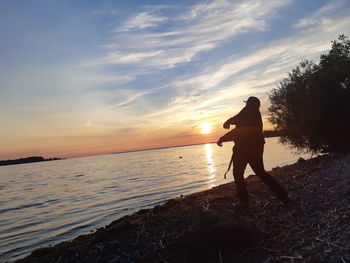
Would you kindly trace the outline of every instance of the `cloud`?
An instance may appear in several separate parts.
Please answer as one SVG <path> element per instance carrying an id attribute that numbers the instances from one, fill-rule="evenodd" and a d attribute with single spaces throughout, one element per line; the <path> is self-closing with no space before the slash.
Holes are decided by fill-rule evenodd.
<path id="1" fill-rule="evenodd" d="M 111 15 L 114 16 L 120 14 L 121 12 L 117 10 L 106 10 L 100 9 L 102 10 L 96 10 L 90 13 L 90 15 L 101 16 Z"/>
<path id="2" fill-rule="evenodd" d="M 191 75 L 181 77 L 165 86 L 168 89 L 177 89 L 181 91 L 164 106 L 146 115 L 146 117 L 153 118 L 165 118 L 170 123 L 174 123 L 174 121 L 197 120 L 205 118 L 217 118 L 220 113 L 224 112 L 225 107 L 232 107 L 235 101 L 240 102 L 240 98 L 254 94 L 255 95 L 259 94 L 263 97 L 266 97 L 266 93 L 273 88 L 280 81 L 287 76 L 287 72 L 292 70 L 301 60 L 305 58 L 313 60 L 318 60 L 320 54 L 330 49 L 330 41 L 336 38 L 339 32 L 347 31 L 350 23 L 350 17 L 328 17 L 328 24 L 315 24 L 306 31 L 301 31 L 291 36 L 276 40 L 269 43 L 252 53 L 239 56 L 235 55 L 218 65 L 204 68 L 202 72 Z"/>
<path id="3" fill-rule="evenodd" d="M 75 82 L 85 86 L 100 86 L 106 84 L 124 84 L 129 82 L 133 80 L 135 80 L 136 77 L 130 74 L 123 74 L 125 75 L 120 74 L 116 75 L 106 74 L 92 74 L 88 75 L 85 75 L 73 78 Z"/>
<path id="4" fill-rule="evenodd" d="M 119 90 L 110 92 L 109 96 L 115 101 L 119 101 L 118 102 L 108 107 L 111 109 L 115 109 L 124 107 L 128 106 L 135 101 L 143 96 L 152 92 L 152 90 L 142 91 L 136 91 L 128 89 L 121 89 L 123 90 Z"/>
<path id="5" fill-rule="evenodd" d="M 266 101 L 267 93 L 280 81 L 304 58 L 317 60 L 322 52 L 329 50 L 331 40 L 335 39 L 339 33 L 346 32 L 350 21 L 350 16 L 341 16 L 336 12 L 323 12 L 326 23 L 312 23 L 306 28 L 297 28 L 293 34 L 283 38 L 271 39 L 263 45 L 237 51 L 233 49 L 227 56 L 220 60 L 213 58 L 206 65 L 198 54 L 218 48 L 220 52 L 220 46 L 229 41 L 235 42 L 235 37 L 240 34 L 268 29 L 267 19 L 287 3 L 278 1 L 265 2 L 255 1 L 237 2 L 215 1 L 206 5 L 195 5 L 188 10 L 171 17 L 167 16 L 167 23 L 177 22 L 180 27 L 168 27 L 165 31 L 160 28 L 153 32 L 151 26 L 147 31 L 135 29 L 116 33 L 114 43 L 110 43 L 104 56 L 96 59 L 93 63 L 120 67 L 128 66 L 133 70 L 132 75 L 136 81 L 134 87 L 126 86 L 107 94 L 109 103 L 108 109 L 132 115 L 133 119 L 147 120 L 146 127 L 157 127 L 161 125 L 169 128 L 180 124 L 184 129 L 194 127 L 198 121 L 220 122 L 223 116 L 239 110 L 244 104 L 241 100 L 253 94 Z M 175 74 L 179 65 L 193 66 L 196 58 L 201 66 Z M 137 85 L 152 78 L 156 79 L 141 85 L 148 87 L 142 90 L 134 90 Z M 173 67 L 169 78 L 161 69 L 168 69 Z M 334 10 L 328 7 L 322 10 Z"/>
<path id="6" fill-rule="evenodd" d="M 266 29 L 266 20 L 271 19 L 276 11 L 280 8 L 289 4 L 291 1 L 280 1 L 274 0 L 269 2 L 252 0 L 235 2 L 218 0 L 211 3 L 194 5 L 180 14 L 175 14 L 167 13 L 161 16 L 155 14 L 151 11 L 142 12 L 131 15 L 128 21 L 117 29 L 112 42 L 106 45 L 110 50 L 103 56 L 93 61 L 92 64 L 136 64 L 141 67 L 148 67 L 166 69 L 192 61 L 199 53 L 211 50 L 221 45 L 239 34 L 250 33 L 257 31 L 262 31 Z M 165 21 L 170 25 L 165 29 L 158 26 Z M 157 28 L 157 30 L 146 32 L 138 30 Z"/>
<path id="7" fill-rule="evenodd" d="M 303 18 L 298 20 L 293 26 L 296 28 L 303 28 L 313 26 L 320 24 L 326 23 L 330 20 L 327 17 L 339 11 L 344 4 L 346 2 L 343 0 L 332 0 L 334 1 L 330 1 L 323 6 L 323 7 L 311 14 L 310 14 Z"/>
<path id="8" fill-rule="evenodd" d="M 89 66 L 97 65 L 116 64 L 130 64 L 140 62 L 140 61 L 152 59 L 152 57 L 155 57 L 162 54 L 163 53 L 162 51 L 142 52 L 137 52 L 126 54 L 120 51 L 114 51 L 109 53 L 102 58 L 101 58 L 87 62 L 88 67 Z"/>
<path id="9" fill-rule="evenodd" d="M 161 23 L 167 20 L 167 18 L 163 17 L 161 17 L 149 11 L 145 12 L 143 12 L 132 15 L 121 27 L 116 30 L 118 32 L 129 31 L 138 30 L 142 30 L 144 29 L 158 26 Z"/>

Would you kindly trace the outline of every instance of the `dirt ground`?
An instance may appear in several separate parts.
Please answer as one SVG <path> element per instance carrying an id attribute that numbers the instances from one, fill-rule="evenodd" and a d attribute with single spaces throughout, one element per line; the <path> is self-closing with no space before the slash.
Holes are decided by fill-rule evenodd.
<path id="1" fill-rule="evenodd" d="M 115 221 L 109 225 L 88 235 L 80 236 L 73 240 L 61 243 L 55 246 L 35 250 L 28 256 L 16 262 L 20 263 L 31 262 L 255 262 L 350 262 L 350 154 L 334 156 L 324 155 L 308 160 L 301 159 L 295 164 L 273 169 L 270 173 L 285 187 L 292 200 L 291 204 L 283 205 L 272 195 L 264 184 L 255 176 L 250 176 L 247 180 L 247 186 L 251 199 L 251 207 L 247 210 L 233 205 L 237 198 L 233 183 L 224 184 L 209 190 L 169 200 L 164 204 L 151 209 L 143 210 Z"/>

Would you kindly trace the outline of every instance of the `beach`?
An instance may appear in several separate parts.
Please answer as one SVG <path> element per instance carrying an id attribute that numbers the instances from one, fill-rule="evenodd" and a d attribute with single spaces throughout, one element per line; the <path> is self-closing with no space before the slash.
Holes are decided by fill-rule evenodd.
<path id="1" fill-rule="evenodd" d="M 172 199 L 151 209 L 143 209 L 129 216 L 125 216 L 94 232 L 51 247 L 46 247 L 35 250 L 28 256 L 15 262 L 185 262 L 350 262 L 350 256 L 350 181 L 349 177 L 350 165 L 350 154 L 342 155 L 323 155 L 307 160 L 301 159 L 295 164 L 275 168 L 270 172 L 286 189 L 293 202 L 287 205 L 281 204 L 269 191 L 265 185 L 254 175 L 247 177 L 247 186 L 251 200 L 251 208 L 247 210 L 234 206 L 237 199 L 236 191 L 233 183 L 224 184 L 208 190 Z"/>

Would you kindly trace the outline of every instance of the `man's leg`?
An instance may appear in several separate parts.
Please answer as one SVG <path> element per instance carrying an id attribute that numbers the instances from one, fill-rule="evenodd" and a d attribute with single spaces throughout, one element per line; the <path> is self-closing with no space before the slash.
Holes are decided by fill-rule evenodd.
<path id="1" fill-rule="evenodd" d="M 263 160 L 263 148 L 259 149 L 256 153 L 252 154 L 250 159 L 249 160 L 249 164 L 253 170 L 256 175 L 264 182 L 275 195 L 284 202 L 288 202 L 289 199 L 287 194 L 283 187 L 269 174 L 266 172 L 264 167 Z"/>
<path id="2" fill-rule="evenodd" d="M 245 155 L 241 152 L 235 147 L 234 146 L 233 155 L 233 164 L 232 162 L 233 168 L 233 175 L 235 182 L 238 197 L 239 197 L 241 203 L 248 206 L 249 204 L 249 198 L 248 193 L 246 189 L 246 185 L 244 177 L 244 173 L 247 163 L 247 161 Z"/>

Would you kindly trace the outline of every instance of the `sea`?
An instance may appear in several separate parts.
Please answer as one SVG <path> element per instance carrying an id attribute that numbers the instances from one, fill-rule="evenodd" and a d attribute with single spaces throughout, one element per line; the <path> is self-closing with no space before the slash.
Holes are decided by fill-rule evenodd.
<path id="1" fill-rule="evenodd" d="M 232 153 L 232 144 L 226 143 L 221 148 L 214 144 L 207 144 L 177 147 L 86 157 L 36 163 L 23 164 L 0 167 L 0 262 L 14 261 L 27 255 L 34 249 L 57 244 L 63 241 L 70 240 L 80 235 L 89 233 L 108 224 L 121 217 L 145 208 L 150 208 L 163 203 L 169 199 L 208 189 L 226 183 L 233 181 L 232 171 L 225 180 L 223 174 L 227 169 Z M 264 161 L 266 170 L 296 162 L 300 157 L 306 159 L 310 158 L 311 154 L 297 154 L 292 150 L 280 144 L 277 137 L 266 139 Z M 253 173 L 248 165 L 245 176 Z"/>

